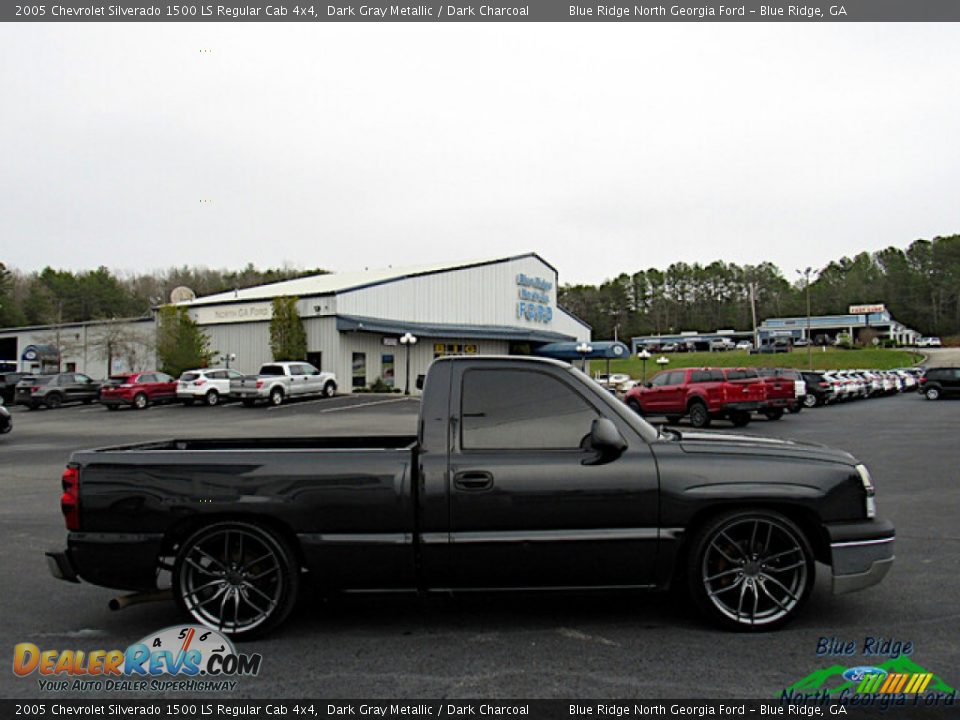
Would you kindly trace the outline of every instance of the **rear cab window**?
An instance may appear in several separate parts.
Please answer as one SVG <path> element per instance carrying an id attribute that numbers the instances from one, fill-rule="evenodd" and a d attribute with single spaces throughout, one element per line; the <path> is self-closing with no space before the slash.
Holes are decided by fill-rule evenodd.
<path id="1" fill-rule="evenodd" d="M 260 375 L 273 376 L 282 376 L 286 374 L 283 366 L 270 364 L 261 366 L 259 373 Z"/>

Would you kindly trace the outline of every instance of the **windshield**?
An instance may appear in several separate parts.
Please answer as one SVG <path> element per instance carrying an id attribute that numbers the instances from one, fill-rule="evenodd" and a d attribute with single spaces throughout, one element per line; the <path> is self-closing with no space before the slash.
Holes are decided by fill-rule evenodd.
<path id="1" fill-rule="evenodd" d="M 642 439 L 649 443 L 663 436 L 655 427 L 639 416 L 624 403 L 611 394 L 609 390 L 598 383 L 576 367 L 570 366 L 569 371 L 575 375 L 581 381 L 587 385 L 587 389 L 593 391 L 595 398 L 603 404 L 604 410 L 608 410 L 623 420 L 640 435 Z"/>

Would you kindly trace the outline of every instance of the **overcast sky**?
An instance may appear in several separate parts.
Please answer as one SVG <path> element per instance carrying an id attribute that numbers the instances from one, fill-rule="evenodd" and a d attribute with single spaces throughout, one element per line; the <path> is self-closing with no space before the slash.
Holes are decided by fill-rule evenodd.
<path id="1" fill-rule="evenodd" d="M 140 271 L 185 264 L 230 267 L 291 265 L 345 270 L 461 260 L 534 250 L 559 268 L 561 282 L 598 282 L 621 272 L 685 261 L 776 262 L 792 281 L 795 268 L 960 230 L 960 28 L 954 25 L 834 24 L 363 24 L 200 24 L 190 25 L 69 24 L 0 25 L 0 261 L 27 271 L 46 266 Z"/>

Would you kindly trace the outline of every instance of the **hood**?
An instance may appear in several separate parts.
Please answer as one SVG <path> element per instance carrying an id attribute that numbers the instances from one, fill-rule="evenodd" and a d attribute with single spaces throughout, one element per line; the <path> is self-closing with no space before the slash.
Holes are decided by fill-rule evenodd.
<path id="1" fill-rule="evenodd" d="M 679 436 L 677 441 L 685 453 L 701 453 L 770 456 L 785 457 L 856 465 L 858 461 L 850 453 L 817 443 L 726 433 L 694 432 L 676 432 Z"/>

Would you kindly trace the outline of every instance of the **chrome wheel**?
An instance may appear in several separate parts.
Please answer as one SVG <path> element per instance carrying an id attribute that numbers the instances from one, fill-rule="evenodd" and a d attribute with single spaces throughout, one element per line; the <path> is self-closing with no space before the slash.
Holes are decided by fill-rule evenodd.
<path id="1" fill-rule="evenodd" d="M 928 400 L 934 401 L 939 399 L 940 393 L 939 389 L 934 387 L 926 388 L 925 395 Z"/>
<path id="2" fill-rule="evenodd" d="M 178 603 L 195 621 L 234 636 L 247 636 L 279 623 L 292 610 L 297 582 L 296 567 L 286 546 L 271 533 L 258 526 L 238 523 L 222 523 L 201 531 L 183 544 L 175 569 L 175 587 Z"/>
<path id="3" fill-rule="evenodd" d="M 205 401 L 206 405 L 211 407 L 216 406 L 219 402 L 220 396 L 217 390 L 212 389 L 206 393 L 205 397 Z"/>
<path id="4" fill-rule="evenodd" d="M 804 407 L 809 408 L 814 408 L 817 404 L 817 400 L 816 395 L 808 394 L 804 396 L 803 403 Z"/>
<path id="5" fill-rule="evenodd" d="M 690 579 L 699 583 L 693 588 L 695 597 L 706 611 L 724 624 L 740 629 L 767 629 L 790 619 L 807 598 L 812 587 L 814 576 L 813 554 L 808 543 L 800 530 L 788 519 L 776 513 L 759 511 L 754 513 L 740 513 L 722 518 L 698 536 L 698 548 L 695 577 Z"/>
<path id="6" fill-rule="evenodd" d="M 269 395 L 269 399 L 270 403 L 274 406 L 278 406 L 282 404 L 284 399 L 284 394 L 282 390 L 278 388 L 273 389 Z"/>
<path id="7" fill-rule="evenodd" d="M 148 404 L 148 399 L 146 395 L 142 393 L 138 393 L 133 400 L 133 404 L 135 409 L 141 410 L 146 408 Z"/>

